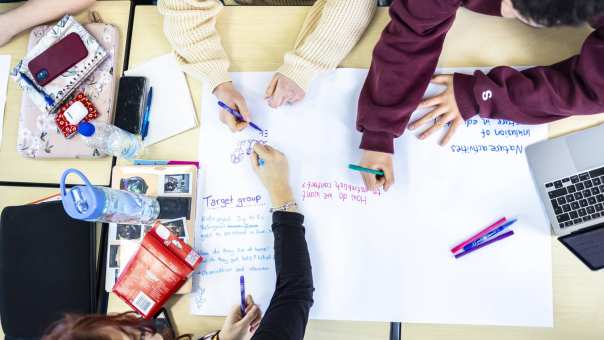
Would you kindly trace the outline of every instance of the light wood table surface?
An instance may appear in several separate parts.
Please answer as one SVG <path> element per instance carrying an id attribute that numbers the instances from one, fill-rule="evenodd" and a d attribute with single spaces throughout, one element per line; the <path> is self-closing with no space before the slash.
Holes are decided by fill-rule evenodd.
<path id="1" fill-rule="evenodd" d="M 16 147 L 18 131 L 18 123 L 20 112 L 22 91 L 13 80 L 9 79 L 8 85 L 7 102 L 5 109 L 3 133 L 2 142 L 0 146 L 0 181 L 13 182 L 58 183 L 62 172 L 69 167 L 73 167 L 82 170 L 94 184 L 109 185 L 112 161 L 111 157 L 94 160 L 62 159 L 31 159 L 22 157 L 17 151 Z M 115 25 L 119 28 L 121 45 L 118 54 L 119 63 L 116 72 L 121 75 L 125 48 L 130 8 L 130 1 L 102 1 L 95 4 L 92 9 L 97 10 L 105 22 Z M 29 31 L 19 35 L 8 44 L 0 48 L 0 54 L 11 54 L 11 67 L 15 66 L 20 59 L 25 55 L 29 36 Z M 84 11 L 76 17 L 82 23 L 88 22 L 88 11 Z M 19 5 L 17 4 L 0 4 L 0 13 Z M 75 176 L 69 181 L 74 183 Z"/>
<path id="2" fill-rule="evenodd" d="M 553 249 L 555 321 L 555 328 L 537 328 L 403 324 L 403 338 L 414 340 L 450 339 L 579 340 L 604 339 L 604 272 L 592 273 L 557 242 L 552 240 Z M 513 65 L 544 65 L 553 63 L 577 53 L 590 30 L 586 27 L 578 28 L 534 29 L 514 21 L 484 16 L 460 10 L 455 24 L 446 41 L 439 67 Z M 282 63 L 282 55 L 292 47 L 308 8 L 304 7 L 227 7 L 219 16 L 217 26 L 226 50 L 231 57 L 232 71 L 272 71 Z M 131 67 L 169 52 L 170 47 L 162 32 L 162 19 L 154 6 L 137 6 L 134 23 L 130 59 Z M 311 321 L 308 326 L 306 339 L 388 339 L 389 324 L 385 323 L 353 322 Z M 199 129 L 195 129 L 150 147 L 146 159 L 197 159 Z M 169 302 L 175 317 L 179 333 L 203 333 L 220 327 L 223 318 L 198 317 L 190 315 L 188 296 L 179 296 Z M 389 19 L 387 9 L 380 9 L 372 24 L 360 43 L 342 63 L 343 67 L 367 68 L 370 63 L 372 49 Z M 557 135 L 604 122 L 604 116 L 572 118 L 551 125 L 550 134 Z M 203 124 L 200 108 L 201 83 L 188 77 L 189 85 L 198 116 Z M 125 311 L 128 307 L 111 294 L 109 305 L 109 311 Z M 481 302 L 475 302 L 478 309 Z"/>

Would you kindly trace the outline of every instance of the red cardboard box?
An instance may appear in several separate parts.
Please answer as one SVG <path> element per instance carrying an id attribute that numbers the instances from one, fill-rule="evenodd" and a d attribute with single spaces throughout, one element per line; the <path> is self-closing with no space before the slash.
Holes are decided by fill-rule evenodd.
<path id="1" fill-rule="evenodd" d="M 118 296 L 146 319 L 152 318 L 168 299 L 183 285 L 194 270 L 202 263 L 203 259 L 191 247 L 181 240 L 167 228 L 157 222 L 152 229 L 146 234 L 137 252 L 128 263 L 119 277 L 113 289 Z"/>

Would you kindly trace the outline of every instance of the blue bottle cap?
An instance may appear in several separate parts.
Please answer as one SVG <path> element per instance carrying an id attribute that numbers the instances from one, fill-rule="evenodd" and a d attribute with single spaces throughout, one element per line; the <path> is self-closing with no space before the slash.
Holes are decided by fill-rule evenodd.
<path id="1" fill-rule="evenodd" d="M 83 122 L 78 125 L 78 132 L 82 135 L 88 137 L 92 136 L 95 132 L 95 126 L 92 124 L 88 122 Z"/>
<path id="2" fill-rule="evenodd" d="M 68 169 L 63 174 L 60 181 L 60 193 L 64 209 L 69 216 L 75 219 L 90 221 L 95 221 L 99 219 L 104 208 L 105 194 L 101 189 L 94 187 L 84 175 L 79 171 L 75 169 Z M 72 173 L 77 175 L 84 181 L 85 185 L 81 186 L 76 186 L 67 192 L 65 186 L 65 181 L 67 176 Z M 78 209 L 76 199 L 80 199 L 86 202 L 86 209 Z"/>

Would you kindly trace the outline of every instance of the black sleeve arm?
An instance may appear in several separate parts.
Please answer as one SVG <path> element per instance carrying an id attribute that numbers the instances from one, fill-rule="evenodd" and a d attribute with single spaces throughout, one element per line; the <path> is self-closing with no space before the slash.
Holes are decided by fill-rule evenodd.
<path id="1" fill-rule="evenodd" d="M 303 226 L 304 217 L 300 214 L 287 212 L 274 212 L 273 217 L 273 224 L 276 276 L 276 290 L 261 323 L 252 340 L 266 340 L 270 339 L 299 340 L 303 339 L 310 309 L 313 303 L 313 284 L 311 264 L 305 237 L 305 230 Z"/>

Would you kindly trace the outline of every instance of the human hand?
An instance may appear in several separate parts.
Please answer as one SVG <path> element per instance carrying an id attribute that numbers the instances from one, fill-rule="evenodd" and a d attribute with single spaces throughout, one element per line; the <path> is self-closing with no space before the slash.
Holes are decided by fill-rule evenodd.
<path id="1" fill-rule="evenodd" d="M 284 104 L 288 103 L 292 104 L 301 100 L 305 97 L 305 91 L 292 80 L 289 78 L 279 73 L 276 73 L 273 78 L 266 91 L 265 96 L 269 104 L 272 108 L 276 108 Z"/>
<path id="2" fill-rule="evenodd" d="M 232 82 L 226 82 L 217 86 L 213 94 L 221 101 L 233 109 L 237 110 L 244 117 L 245 121 L 239 121 L 230 113 L 223 109 L 220 110 L 220 120 L 230 128 L 232 132 L 239 132 L 246 128 L 251 120 L 251 115 L 248 110 L 246 102 L 242 95 L 235 89 Z"/>
<path id="3" fill-rule="evenodd" d="M 268 145 L 263 145 L 258 143 L 254 145 L 254 151 L 251 156 L 252 167 L 269 193 L 273 207 L 278 207 L 293 201 L 293 194 L 289 182 L 289 168 L 287 159 L 284 154 Z M 263 165 L 258 164 L 262 159 Z"/>
<path id="4" fill-rule="evenodd" d="M 220 340 L 247 340 L 251 339 L 259 325 L 262 317 L 262 313 L 259 306 L 255 305 L 252 298 L 249 294 L 246 298 L 247 308 L 246 306 L 245 317 L 241 313 L 240 306 L 238 305 L 232 307 L 228 315 L 227 315 L 219 336 Z"/>
<path id="5" fill-rule="evenodd" d="M 442 94 L 425 99 L 419 104 L 418 108 L 424 108 L 433 107 L 432 111 L 426 114 L 422 117 L 409 125 L 409 130 L 414 130 L 432 120 L 436 120 L 433 126 L 429 128 L 420 134 L 419 138 L 423 140 L 427 138 L 450 122 L 450 125 L 447 132 L 440 142 L 441 147 L 446 145 L 450 140 L 456 131 L 464 122 L 463 118 L 456 102 L 454 91 L 453 79 L 453 75 L 439 75 L 434 77 L 430 82 L 447 86 L 447 88 Z"/>
<path id="6" fill-rule="evenodd" d="M 384 171 L 384 176 L 378 176 L 368 173 L 362 172 L 361 174 L 366 187 L 369 190 L 374 190 L 383 186 L 384 190 L 388 191 L 395 181 L 393 173 L 393 167 L 392 154 L 374 151 L 363 150 L 362 160 L 361 158 L 360 166 L 371 169 Z"/>

